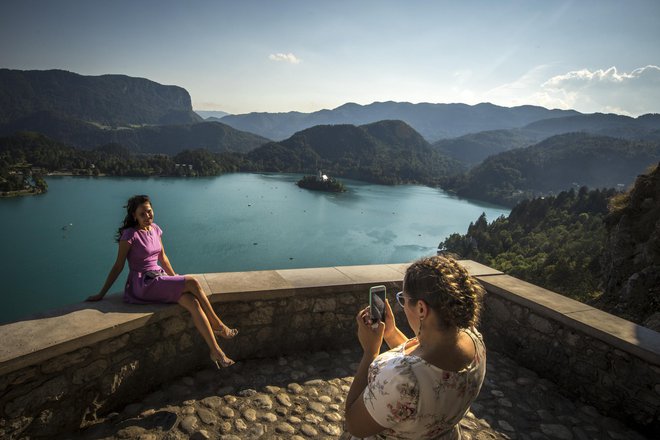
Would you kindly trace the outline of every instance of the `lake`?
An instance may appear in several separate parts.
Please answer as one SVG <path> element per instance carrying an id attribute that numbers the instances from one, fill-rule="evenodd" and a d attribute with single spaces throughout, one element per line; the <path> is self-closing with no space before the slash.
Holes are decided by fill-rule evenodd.
<path id="1" fill-rule="evenodd" d="M 118 251 L 114 235 L 124 216 L 126 199 L 135 194 L 149 194 L 152 199 L 156 222 L 164 231 L 163 242 L 170 261 L 179 274 L 408 262 L 422 256 L 435 254 L 439 242 L 452 233 L 465 233 L 469 224 L 484 211 L 490 221 L 509 212 L 506 208 L 459 199 L 438 189 L 414 185 L 385 186 L 343 179 L 349 192 L 339 194 L 308 191 L 294 185 L 301 175 L 238 173 L 209 178 L 107 178 L 51 177 L 47 179 L 49 191 L 42 195 L 0 200 L 0 223 L 2 234 L 0 253 L 3 277 L 0 322 L 12 321 L 25 316 L 82 300 L 100 289 Z M 110 292 L 121 291 L 128 269 L 127 265 Z"/>

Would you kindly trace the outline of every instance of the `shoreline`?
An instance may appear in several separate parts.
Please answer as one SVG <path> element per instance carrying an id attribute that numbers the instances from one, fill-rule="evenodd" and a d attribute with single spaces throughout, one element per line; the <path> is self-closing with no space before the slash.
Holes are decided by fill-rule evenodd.
<path id="1" fill-rule="evenodd" d="M 33 188 L 28 190 L 29 189 L 10 191 L 0 191 L 0 198 L 9 198 L 25 196 L 31 196 L 43 194 L 47 191 L 36 190 L 38 189 Z"/>

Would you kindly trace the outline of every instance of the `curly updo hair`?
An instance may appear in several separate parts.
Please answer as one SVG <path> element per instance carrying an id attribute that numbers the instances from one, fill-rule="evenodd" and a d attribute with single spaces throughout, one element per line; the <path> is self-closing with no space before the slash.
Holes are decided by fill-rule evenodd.
<path id="1" fill-rule="evenodd" d="M 115 241 L 119 242 L 121 236 L 124 230 L 128 228 L 137 226 L 138 223 L 134 217 L 135 212 L 139 206 L 145 203 L 149 203 L 151 206 L 151 201 L 148 195 L 135 195 L 128 200 L 125 206 L 127 212 L 122 224 L 118 229 L 115 235 Z"/>
<path id="2" fill-rule="evenodd" d="M 404 288 L 406 295 L 415 301 L 421 300 L 427 303 L 431 309 L 435 311 L 439 318 L 442 328 L 456 327 L 461 328 L 468 328 L 477 325 L 481 314 L 484 289 L 476 279 L 468 274 L 467 270 L 454 259 L 446 256 L 432 256 L 415 261 L 407 270 L 404 279 Z"/>

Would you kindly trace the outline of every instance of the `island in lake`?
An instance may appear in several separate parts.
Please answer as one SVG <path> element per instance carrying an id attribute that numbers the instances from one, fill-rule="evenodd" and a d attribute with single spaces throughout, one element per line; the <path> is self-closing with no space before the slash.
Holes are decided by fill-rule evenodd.
<path id="1" fill-rule="evenodd" d="M 345 186 L 340 182 L 335 179 L 324 174 L 319 169 L 317 175 L 307 175 L 298 181 L 297 185 L 302 188 L 319 191 L 334 192 L 345 192 L 346 190 Z"/>

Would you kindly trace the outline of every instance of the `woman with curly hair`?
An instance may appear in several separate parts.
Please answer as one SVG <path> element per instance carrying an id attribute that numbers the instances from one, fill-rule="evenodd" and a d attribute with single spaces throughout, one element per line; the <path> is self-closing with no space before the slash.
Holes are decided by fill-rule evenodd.
<path id="1" fill-rule="evenodd" d="M 482 306 L 483 288 L 467 271 L 452 258 L 436 256 L 417 260 L 406 270 L 402 291 L 395 296 L 404 311 L 411 329 L 417 334 L 410 340 L 397 328 L 391 306 L 386 302 L 385 319 L 376 326 L 371 325 L 369 308 L 364 309 L 357 315 L 358 337 L 364 353 L 346 400 L 345 416 L 347 432 L 358 438 L 371 437 L 385 439 L 461 439 L 459 423 L 480 391 L 485 376 L 486 362 L 485 347 L 481 336 L 476 329 Z M 384 338 L 391 350 L 378 355 Z"/>
<path id="2" fill-rule="evenodd" d="M 191 313 L 195 326 L 209 347 L 211 360 L 218 366 L 228 367 L 234 363 L 221 349 L 216 340 L 216 335 L 227 339 L 235 337 L 238 330 L 227 327 L 215 313 L 199 282 L 193 276 L 176 274 L 165 252 L 162 242 L 162 230 L 154 221 L 154 213 L 150 198 L 145 195 L 137 195 L 130 198 L 125 207 L 127 212 L 122 225 L 117 232 L 116 240 L 119 245 L 117 258 L 109 273 L 105 282 L 98 294 L 88 297 L 86 301 L 98 301 L 103 298 L 124 268 L 127 259 L 130 270 L 124 291 L 124 302 L 137 304 L 156 303 L 178 303 Z"/>

